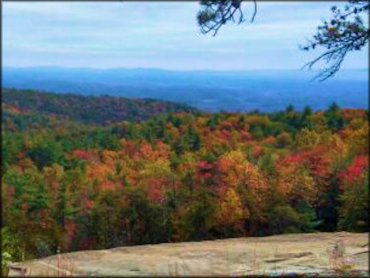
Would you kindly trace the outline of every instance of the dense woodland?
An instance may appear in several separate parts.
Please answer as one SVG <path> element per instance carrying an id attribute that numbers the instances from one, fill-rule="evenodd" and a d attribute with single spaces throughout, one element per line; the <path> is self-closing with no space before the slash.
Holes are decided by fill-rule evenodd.
<path id="1" fill-rule="evenodd" d="M 257 113 L 203 113 L 183 106 L 183 111 L 165 103 L 130 100 L 126 105 L 117 105 L 117 99 L 110 97 L 99 98 L 12 91 L 3 91 L 2 116 L 2 234 L 6 248 L 13 260 L 18 260 L 55 254 L 58 248 L 63 252 L 78 250 L 111 248 L 118 246 L 168 242 L 191 241 L 246 236 L 260 236 L 283 233 L 325 231 L 369 231 L 368 206 L 368 162 L 369 140 L 368 110 L 356 109 L 340 109 L 335 103 L 323 111 L 313 112 L 309 107 L 298 113 L 291 105 L 284 111 L 269 114 Z M 131 114 L 131 109 L 139 105 L 142 117 L 122 117 Z"/>
<path id="2" fill-rule="evenodd" d="M 86 123 L 91 123 L 97 125 L 102 125 L 124 120 L 144 120 L 154 115 L 173 112 L 197 112 L 197 109 L 191 107 L 183 104 L 163 101 L 159 101 L 151 99 L 132 99 L 119 97 L 103 96 L 98 97 L 69 94 L 65 95 L 27 90 L 2 89 L 2 102 L 6 104 L 15 104 L 23 111 L 33 112 L 37 114 L 40 112 L 45 115 L 55 115 L 62 119 L 70 119 Z"/>

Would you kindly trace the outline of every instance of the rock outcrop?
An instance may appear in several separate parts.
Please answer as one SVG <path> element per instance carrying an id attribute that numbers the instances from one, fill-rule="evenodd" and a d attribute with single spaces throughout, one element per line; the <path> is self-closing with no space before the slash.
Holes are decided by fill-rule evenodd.
<path id="1" fill-rule="evenodd" d="M 146 275 L 155 276 L 182 276 L 205 275 L 209 276 L 222 275 L 240 276 L 261 274 L 274 276 L 279 275 L 308 275 L 339 276 L 344 275 L 369 276 L 368 260 L 369 256 L 368 233 L 330 233 L 289 234 L 264 237 L 239 238 L 197 242 L 172 243 L 115 248 L 106 250 L 82 251 L 62 254 L 16 264 L 10 269 L 9 276 L 26 275 L 69 276 L 75 275 L 92 276 L 142 276 Z"/>

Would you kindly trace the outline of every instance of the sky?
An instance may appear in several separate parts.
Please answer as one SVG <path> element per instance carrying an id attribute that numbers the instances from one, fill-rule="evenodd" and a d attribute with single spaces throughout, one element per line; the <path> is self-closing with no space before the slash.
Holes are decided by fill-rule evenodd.
<path id="1" fill-rule="evenodd" d="M 299 69 L 319 53 L 299 51 L 299 45 L 305 43 L 307 39 L 311 38 L 322 19 L 330 17 L 330 7 L 334 5 L 343 6 L 345 2 L 259 2 L 257 15 L 253 23 L 245 22 L 240 25 L 229 23 L 221 29 L 216 37 L 202 34 L 195 18 L 200 6 L 198 1 L 192 2 L 30 2 L 2 2 L 2 64 L 6 67 L 56 66 L 65 67 L 114 68 L 158 68 L 174 70 L 243 70 L 266 69 Z M 349 54 L 342 67 L 347 68 L 368 68 L 368 47 L 362 51 Z M 249 19 L 253 10 L 253 3 L 244 3 L 244 13 Z"/>

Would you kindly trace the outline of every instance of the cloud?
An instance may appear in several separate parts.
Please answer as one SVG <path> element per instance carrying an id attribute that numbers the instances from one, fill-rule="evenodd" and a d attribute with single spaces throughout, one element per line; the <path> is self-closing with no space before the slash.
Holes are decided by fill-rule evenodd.
<path id="1" fill-rule="evenodd" d="M 282 68 L 299 68 L 311 55 L 298 50 L 298 44 L 303 42 L 313 34 L 320 19 L 330 14 L 330 6 L 337 3 L 285 2 L 278 3 L 266 2 L 258 3 L 258 14 L 253 24 L 245 23 L 240 25 L 226 24 L 216 37 L 201 34 L 195 19 L 199 6 L 198 2 L 32 2 L 4 2 L 3 7 L 3 65 L 10 66 L 41 65 L 103 67 L 157 67 L 177 69 L 236 69 L 281 67 Z M 367 67 L 367 54 L 365 50 L 348 59 L 345 64 L 354 67 Z M 245 7 L 248 16 L 253 6 L 249 2 Z"/>

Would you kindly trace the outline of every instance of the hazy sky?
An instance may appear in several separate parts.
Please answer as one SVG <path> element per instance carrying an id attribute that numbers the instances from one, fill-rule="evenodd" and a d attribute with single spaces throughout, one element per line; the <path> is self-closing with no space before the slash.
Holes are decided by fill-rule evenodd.
<path id="1" fill-rule="evenodd" d="M 303 52 L 297 48 L 315 33 L 315 29 L 322 19 L 330 17 L 330 7 L 334 5 L 343 6 L 344 2 L 284 2 L 280 3 L 264 2 L 258 3 L 258 12 L 253 24 L 246 22 L 240 25 L 229 24 L 221 29 L 216 37 L 201 34 L 196 21 L 196 14 L 199 8 L 199 2 L 107 2 L 74 2 L 3 2 L 2 32 L 3 66 L 54 66 L 108 68 L 117 67 L 133 68 L 137 67 L 192 70 L 197 69 L 237 70 L 246 69 L 297 69 L 314 57 L 314 53 Z M 350 54 L 344 64 L 343 68 L 368 68 L 368 47 L 360 52 Z M 251 15 L 253 8 L 252 3 L 245 3 L 246 16 Z"/>

